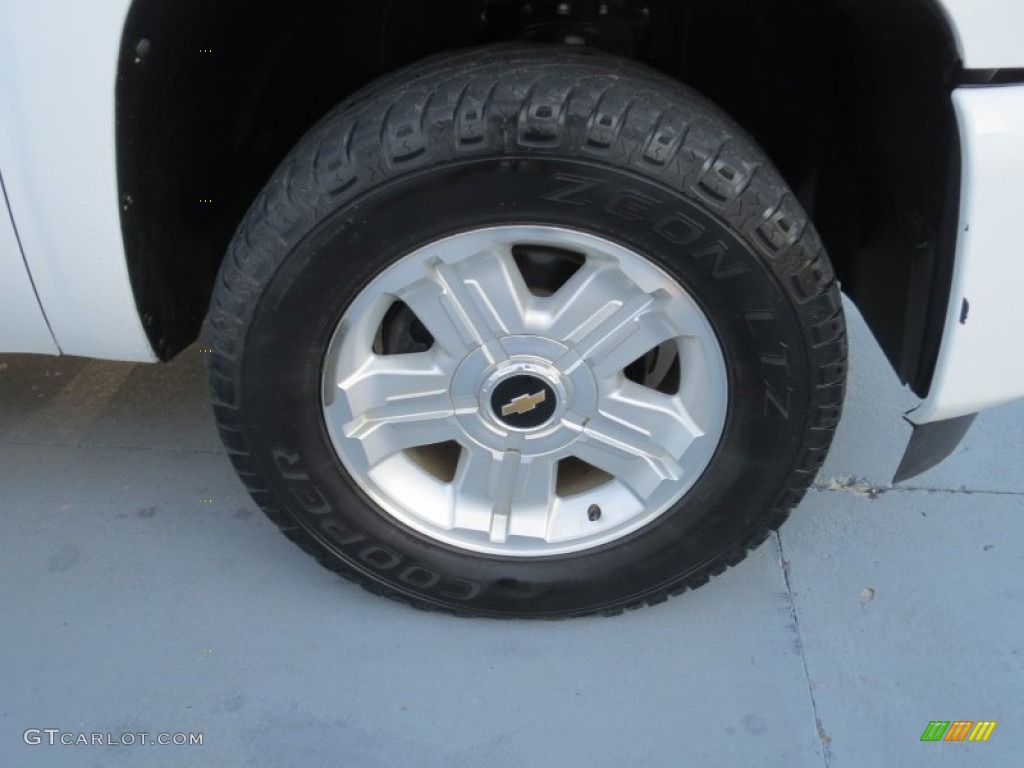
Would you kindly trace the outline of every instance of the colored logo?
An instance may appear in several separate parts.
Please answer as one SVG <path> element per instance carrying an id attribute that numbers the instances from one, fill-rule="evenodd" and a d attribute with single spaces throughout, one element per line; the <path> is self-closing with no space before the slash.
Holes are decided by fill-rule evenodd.
<path id="1" fill-rule="evenodd" d="M 922 741 L 988 741 L 998 721 L 930 721 L 920 739 Z"/>
<path id="2" fill-rule="evenodd" d="M 517 374 L 509 377 L 498 383 L 491 394 L 490 401 L 492 412 L 504 426 L 519 430 L 532 430 L 540 428 L 550 421 L 555 414 L 558 406 L 558 398 L 553 388 L 541 378 L 530 374 Z"/>
<path id="3" fill-rule="evenodd" d="M 535 410 L 537 406 L 546 401 L 546 393 L 543 389 L 535 394 L 526 394 L 515 398 L 510 402 L 502 406 L 501 412 L 503 416 L 508 416 L 514 414 L 524 414 Z"/>

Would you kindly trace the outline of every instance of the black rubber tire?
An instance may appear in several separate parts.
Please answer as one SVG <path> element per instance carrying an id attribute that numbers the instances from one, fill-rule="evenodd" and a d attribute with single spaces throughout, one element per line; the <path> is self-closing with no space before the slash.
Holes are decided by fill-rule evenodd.
<path id="1" fill-rule="evenodd" d="M 577 49 L 514 45 L 445 55 L 389 76 L 342 103 L 307 134 L 282 164 L 245 217 L 221 267 L 210 310 L 213 350 L 210 371 L 217 424 L 237 470 L 253 497 L 285 534 L 326 566 L 377 593 L 417 606 L 467 615 L 551 617 L 620 612 L 701 585 L 766 539 L 803 495 L 822 464 L 840 416 L 846 369 L 845 327 L 838 287 L 818 235 L 764 153 L 714 105 L 684 86 L 636 63 Z M 421 245 L 458 231 L 502 223 L 544 223 L 586 230 L 641 252 L 683 283 L 705 308 L 725 353 L 731 394 L 726 428 L 717 453 L 700 480 L 673 509 L 623 541 L 576 554 L 528 560 L 479 555 L 443 546 L 396 523 L 363 495 L 344 471 L 327 438 L 320 403 L 321 365 L 330 336 L 350 300 L 383 268 Z"/>

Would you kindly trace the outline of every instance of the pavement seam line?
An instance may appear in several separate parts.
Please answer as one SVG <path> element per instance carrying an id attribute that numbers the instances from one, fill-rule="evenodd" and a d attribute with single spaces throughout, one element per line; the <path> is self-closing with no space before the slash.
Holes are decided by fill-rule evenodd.
<path id="1" fill-rule="evenodd" d="M 818 712 L 818 708 L 814 693 L 800 628 L 799 620 L 793 592 L 789 576 L 789 562 L 786 558 L 779 531 L 773 531 L 779 551 L 780 563 L 780 568 L 785 586 L 790 608 L 790 613 L 796 635 L 799 652 L 813 718 L 814 718 L 815 734 L 822 748 L 822 756 L 824 768 L 830 768 L 831 751 L 830 746 L 831 739 L 825 730 Z"/>
<path id="2" fill-rule="evenodd" d="M 227 455 L 226 450 L 201 449 L 167 446 L 141 446 L 123 445 L 80 443 L 42 442 L 44 443 L 18 441 L 12 442 L 6 442 L 0 441 L 0 447 L 8 446 L 23 447 L 51 447 L 126 450 L 183 452 L 210 455 Z"/>
<path id="3" fill-rule="evenodd" d="M 952 488 L 946 487 L 895 485 L 875 485 L 865 482 L 860 482 L 852 480 L 838 479 L 826 484 L 816 483 L 808 489 L 819 492 L 835 492 L 846 493 L 874 498 L 882 494 L 892 492 L 902 493 L 915 492 L 970 495 L 1024 496 L 1024 491 L 1017 491 L 990 489 Z"/>

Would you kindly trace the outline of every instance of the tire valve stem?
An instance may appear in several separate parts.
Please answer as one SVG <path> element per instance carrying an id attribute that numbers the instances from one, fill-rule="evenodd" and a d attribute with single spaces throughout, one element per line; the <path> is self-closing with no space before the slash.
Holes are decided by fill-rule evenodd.
<path id="1" fill-rule="evenodd" d="M 598 521 L 601 517 L 602 513 L 600 506 L 596 504 L 591 504 L 588 509 L 588 519 L 592 522 Z"/>

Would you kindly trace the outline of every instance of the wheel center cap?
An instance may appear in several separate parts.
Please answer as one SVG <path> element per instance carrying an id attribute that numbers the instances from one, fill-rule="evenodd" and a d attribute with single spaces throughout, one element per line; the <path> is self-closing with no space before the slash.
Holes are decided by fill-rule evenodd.
<path id="1" fill-rule="evenodd" d="M 578 437 L 579 430 L 572 428 L 586 422 L 597 406 L 597 387 L 590 369 L 565 345 L 544 337 L 520 335 L 503 337 L 489 347 L 480 346 L 461 362 L 452 379 L 451 398 L 457 420 L 466 438 L 495 452 L 519 451 L 524 455 L 541 455 L 561 450 Z"/>
<path id="2" fill-rule="evenodd" d="M 530 374 L 517 374 L 502 380 L 493 390 L 490 400 L 491 408 L 496 419 L 510 428 L 522 430 L 536 429 L 548 423 L 557 409 L 558 397 L 553 387 L 541 378 Z"/>

